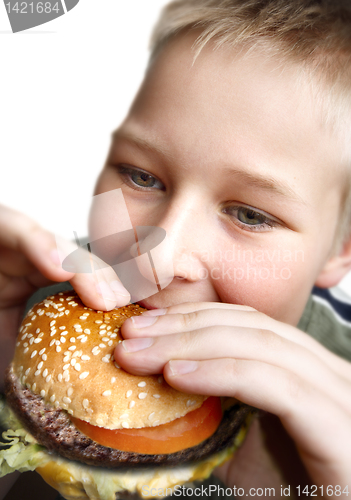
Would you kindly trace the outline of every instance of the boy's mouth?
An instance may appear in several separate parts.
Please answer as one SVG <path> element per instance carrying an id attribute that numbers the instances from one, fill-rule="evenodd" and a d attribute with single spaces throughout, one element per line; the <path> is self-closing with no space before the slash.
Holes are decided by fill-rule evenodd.
<path id="1" fill-rule="evenodd" d="M 146 300 L 143 300 L 136 302 L 138 305 L 144 308 L 149 310 L 156 309 L 157 309 L 157 307 L 152 305 Z"/>

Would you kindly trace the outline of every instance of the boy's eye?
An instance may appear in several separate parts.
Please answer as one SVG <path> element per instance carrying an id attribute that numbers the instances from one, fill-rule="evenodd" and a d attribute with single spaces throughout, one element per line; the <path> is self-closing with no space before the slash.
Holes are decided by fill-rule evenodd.
<path id="1" fill-rule="evenodd" d="M 250 207 L 240 206 L 231 206 L 223 208 L 223 213 L 224 213 L 236 219 L 236 223 L 241 227 L 248 230 L 266 230 L 279 225 L 279 222 L 261 212 L 257 211 Z"/>
<path id="2" fill-rule="evenodd" d="M 148 173 L 148 172 L 124 165 L 119 165 L 118 168 L 119 173 L 120 173 L 131 187 L 142 189 L 158 189 L 163 190 L 164 188 L 163 184 L 155 177 Z"/>

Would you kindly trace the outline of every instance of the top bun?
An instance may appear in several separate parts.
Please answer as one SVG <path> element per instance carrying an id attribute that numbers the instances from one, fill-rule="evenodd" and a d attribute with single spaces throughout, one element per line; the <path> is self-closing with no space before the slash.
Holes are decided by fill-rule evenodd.
<path id="1" fill-rule="evenodd" d="M 24 385 L 43 398 L 44 402 L 62 408 L 75 417 L 94 425 L 110 429 L 151 427 L 169 422 L 201 406 L 206 397 L 190 395 L 176 391 L 165 382 L 162 376 L 135 376 L 128 373 L 117 365 L 113 357 L 114 347 L 123 340 L 120 331 L 120 327 L 126 319 L 134 315 L 139 315 L 146 310 L 134 304 L 107 312 L 93 310 L 85 306 L 74 291 L 69 291 L 50 296 L 32 308 L 23 320 L 19 333 L 13 364 L 14 372 Z"/>

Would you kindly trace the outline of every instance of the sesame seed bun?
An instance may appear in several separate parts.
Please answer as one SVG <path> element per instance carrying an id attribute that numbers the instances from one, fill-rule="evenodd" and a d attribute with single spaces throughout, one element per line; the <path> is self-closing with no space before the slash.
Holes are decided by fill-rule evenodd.
<path id="1" fill-rule="evenodd" d="M 97 311 L 85 306 L 74 292 L 70 291 L 51 296 L 32 308 L 23 320 L 19 333 L 12 369 L 20 381 L 35 394 L 40 395 L 46 403 L 65 410 L 72 415 L 91 424 L 109 429 L 150 427 L 163 424 L 185 415 L 189 412 L 201 406 L 206 397 L 189 395 L 176 391 L 165 382 L 162 376 L 139 377 L 128 374 L 114 362 L 113 353 L 115 346 L 123 340 L 120 331 L 120 327 L 126 319 L 134 315 L 139 315 L 146 310 L 134 304 L 107 312 Z"/>

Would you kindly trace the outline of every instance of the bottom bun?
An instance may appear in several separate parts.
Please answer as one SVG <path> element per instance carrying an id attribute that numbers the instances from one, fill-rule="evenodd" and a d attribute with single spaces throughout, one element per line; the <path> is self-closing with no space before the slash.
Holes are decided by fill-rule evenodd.
<path id="1" fill-rule="evenodd" d="M 45 465 L 37 467 L 36 470 L 48 484 L 54 488 L 67 500 L 110 500 L 166 497 L 181 486 L 186 485 L 190 487 L 192 482 L 207 479 L 215 468 L 221 465 L 230 458 L 243 441 L 254 414 L 249 414 L 246 419 L 231 446 L 206 459 L 199 462 L 177 467 L 142 468 L 137 470 L 114 471 L 97 467 L 92 467 L 68 460 L 52 454 L 50 459 Z"/>

